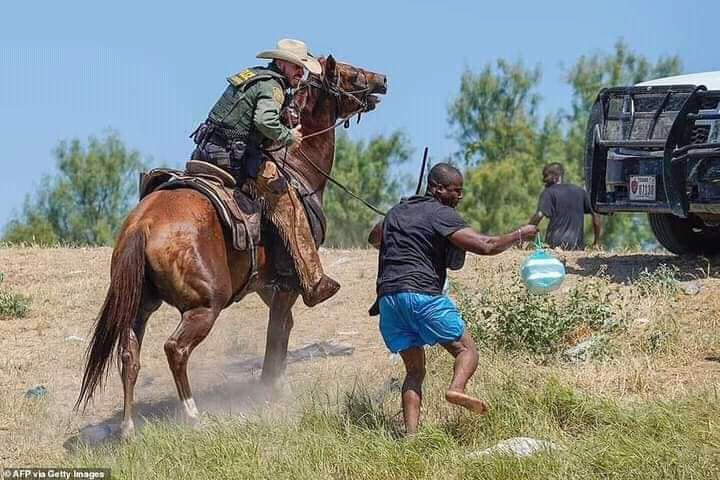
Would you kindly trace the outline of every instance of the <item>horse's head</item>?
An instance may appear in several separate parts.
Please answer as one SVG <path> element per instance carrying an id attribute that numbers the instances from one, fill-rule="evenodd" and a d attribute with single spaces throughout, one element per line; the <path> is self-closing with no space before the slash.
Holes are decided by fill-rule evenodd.
<path id="1" fill-rule="evenodd" d="M 283 157 L 283 162 L 291 167 L 321 199 L 324 186 L 334 160 L 335 142 L 335 128 L 343 123 L 349 125 L 349 118 L 357 113 L 359 121 L 360 114 L 374 109 L 380 100 L 378 95 L 387 93 L 386 76 L 362 69 L 349 64 L 337 62 L 332 56 L 318 59 L 322 66 L 322 73 L 318 75 L 311 74 L 298 88 L 293 98 L 292 108 L 285 109 L 285 121 L 289 126 L 302 125 L 303 142 L 301 148 Z"/>
<path id="2" fill-rule="evenodd" d="M 323 80 L 329 92 L 336 96 L 339 104 L 337 108 L 340 118 L 357 113 L 367 112 L 375 108 L 380 99 L 377 94 L 387 94 L 387 80 L 385 75 L 369 71 L 349 64 L 338 62 L 331 55 L 323 62 Z"/>
<path id="3" fill-rule="evenodd" d="M 387 93 L 387 85 L 386 76 L 344 63 L 338 62 L 330 55 L 326 58 L 319 58 L 324 71 L 319 75 L 310 75 L 304 84 L 307 88 L 304 101 L 305 106 L 313 110 L 330 105 L 323 100 L 329 99 L 333 106 L 334 120 L 373 110 L 380 101 L 379 95 Z"/>

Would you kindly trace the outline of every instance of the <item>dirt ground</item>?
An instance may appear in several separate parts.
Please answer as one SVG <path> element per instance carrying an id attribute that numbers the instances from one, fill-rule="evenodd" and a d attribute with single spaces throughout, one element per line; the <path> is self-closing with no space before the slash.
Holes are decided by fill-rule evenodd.
<path id="1" fill-rule="evenodd" d="M 99 424 L 118 425 L 122 406 L 122 389 L 118 373 L 112 369 L 105 389 L 97 392 L 95 400 L 82 415 L 72 412 L 83 373 L 84 354 L 95 318 L 103 302 L 109 279 L 110 248 L 0 248 L 0 272 L 5 272 L 4 288 L 32 297 L 32 306 L 25 319 L 0 319 L 0 465 L 35 465 L 62 458 L 71 440 L 86 426 Z M 379 336 L 376 317 L 369 317 L 366 310 L 373 301 L 377 252 L 369 250 L 323 250 L 325 269 L 343 285 L 339 293 L 327 303 L 310 310 L 300 302 L 294 307 L 295 326 L 289 340 L 291 352 L 315 342 L 331 341 L 353 348 L 352 354 L 293 362 L 287 367 L 287 388 L 317 384 L 349 386 L 361 376 L 380 384 L 399 374 L 400 365 L 392 361 Z M 260 373 L 257 360 L 264 352 L 267 309 L 255 294 L 223 311 L 208 338 L 196 350 L 190 358 L 189 376 L 200 411 L 222 414 L 241 414 L 264 398 L 257 381 Z M 661 264 L 675 265 L 681 278 L 694 279 L 702 287 L 698 295 L 683 297 L 677 305 L 677 317 L 689 330 L 704 322 L 720 322 L 720 303 L 716 297 L 720 287 L 720 261 L 649 254 L 563 253 L 569 274 L 564 289 L 600 273 L 621 289 L 646 269 L 653 271 Z M 176 392 L 162 346 L 180 319 L 177 311 L 165 305 L 149 320 L 141 357 L 141 368 L 136 391 L 136 418 L 169 415 L 176 408 Z M 655 370 L 668 389 L 702 388 L 717 382 L 720 363 L 711 359 L 720 352 L 716 338 L 707 343 L 718 347 L 698 351 L 679 364 L 670 362 Z M 515 250 L 495 257 L 469 257 L 466 268 L 451 275 L 459 284 L 475 285 L 492 282 L 493 275 L 517 275 L 518 267 L 528 252 Z M 49 393 L 38 405 L 23 396 L 27 390 L 43 384 Z M 583 372 L 568 373 L 580 386 L 593 384 L 593 366 Z"/>

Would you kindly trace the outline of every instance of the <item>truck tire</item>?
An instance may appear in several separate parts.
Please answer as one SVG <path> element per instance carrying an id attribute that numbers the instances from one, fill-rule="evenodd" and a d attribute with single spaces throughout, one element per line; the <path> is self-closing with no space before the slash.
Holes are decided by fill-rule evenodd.
<path id="1" fill-rule="evenodd" d="M 649 213 L 649 223 L 656 238 L 661 245 L 671 252 L 677 254 L 689 254 L 712 255 L 720 253 L 720 226 L 711 226 L 705 225 L 698 219 L 678 217 L 672 214 Z"/>

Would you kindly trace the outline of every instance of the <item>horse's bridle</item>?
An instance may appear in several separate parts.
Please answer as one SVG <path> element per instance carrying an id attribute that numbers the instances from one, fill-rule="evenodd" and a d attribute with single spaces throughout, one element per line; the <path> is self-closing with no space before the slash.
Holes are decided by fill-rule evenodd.
<path id="1" fill-rule="evenodd" d="M 298 87 L 297 91 L 311 87 L 317 88 L 321 91 L 334 96 L 336 99 L 336 118 L 340 117 L 339 106 L 341 97 L 347 97 L 355 101 L 361 108 L 347 115 L 328 127 L 312 133 L 303 136 L 303 140 L 320 135 L 334 129 L 343 124 L 347 127 L 349 126 L 349 119 L 355 115 L 358 115 L 358 123 L 360 120 L 360 115 L 370 110 L 370 106 L 367 100 L 368 96 L 371 92 L 370 86 L 364 71 L 360 70 L 358 76 L 361 72 L 365 79 L 366 88 L 352 91 L 343 90 L 339 85 L 339 76 L 334 84 L 330 82 L 324 77 L 320 81 L 316 76 L 311 76 Z M 385 212 L 363 199 L 333 177 L 319 166 L 299 147 L 297 151 L 316 171 L 329 181 L 337 186 L 346 193 L 362 203 L 370 209 L 379 214 L 385 217 Z M 305 107 L 307 102 L 307 97 L 304 103 L 298 110 L 298 117 L 300 117 L 302 111 Z M 284 153 L 287 155 L 287 148 Z M 358 94 L 362 96 L 359 99 Z"/>
<path id="2" fill-rule="evenodd" d="M 367 79 L 367 74 L 362 70 L 358 70 L 358 76 L 362 74 L 364 80 L 365 87 L 359 90 L 347 91 L 342 89 L 339 84 L 340 83 L 340 79 L 339 75 L 335 75 L 337 79 L 333 84 L 325 77 L 319 80 L 317 76 L 312 75 L 302 83 L 305 85 L 315 87 L 338 98 L 343 97 L 348 97 L 355 101 L 361 108 L 361 112 L 367 111 L 369 107 L 367 100 L 367 95 L 371 93 L 370 85 Z M 362 95 L 359 99 L 358 94 Z"/>
<path id="3" fill-rule="evenodd" d="M 334 129 L 343 124 L 347 127 L 351 117 L 358 115 L 358 123 L 362 114 L 372 109 L 368 101 L 368 95 L 372 92 L 365 71 L 359 70 L 358 75 L 362 74 L 365 80 L 365 87 L 361 89 L 351 91 L 347 91 L 341 88 L 339 84 L 339 75 L 336 82 L 332 83 L 325 77 L 319 78 L 315 76 L 311 76 L 298 87 L 298 91 L 311 87 L 315 87 L 322 92 L 333 96 L 337 99 L 335 105 L 336 111 L 336 118 L 340 119 L 334 124 L 326 128 L 303 136 L 304 140 L 327 132 Z M 359 105 L 359 109 L 343 117 L 339 116 L 340 100 L 343 96 L 349 98 Z M 300 115 L 305 106 L 305 101 L 298 111 L 298 115 Z"/>

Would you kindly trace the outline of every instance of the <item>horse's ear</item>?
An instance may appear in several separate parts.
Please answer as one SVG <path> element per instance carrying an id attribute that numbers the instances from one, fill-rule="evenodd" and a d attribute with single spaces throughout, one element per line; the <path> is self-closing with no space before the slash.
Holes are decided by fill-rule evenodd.
<path id="1" fill-rule="evenodd" d="M 332 78 L 335 76 L 336 62 L 333 56 L 329 55 L 326 59 L 324 67 L 324 74 L 325 78 Z"/>

